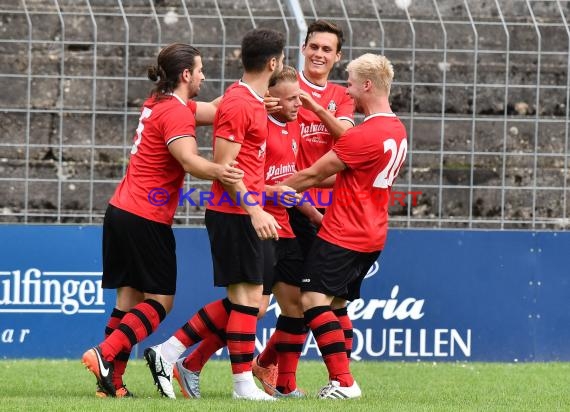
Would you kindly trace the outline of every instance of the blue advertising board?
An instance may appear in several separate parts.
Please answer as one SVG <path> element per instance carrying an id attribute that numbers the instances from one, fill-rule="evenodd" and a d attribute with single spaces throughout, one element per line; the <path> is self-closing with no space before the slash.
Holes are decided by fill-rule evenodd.
<path id="1" fill-rule="evenodd" d="M 570 360 L 570 283 L 565 251 L 570 250 L 570 233 L 509 231 L 398 230 L 389 231 L 387 246 L 363 283 L 361 299 L 350 303 L 348 309 L 354 325 L 353 359 L 358 360 L 428 360 L 439 361 L 460 360 L 508 362 Z M 79 358 L 84 350 L 102 341 L 108 315 L 114 306 L 115 292 L 101 289 L 101 228 L 96 226 L 51 226 L 7 225 L 0 228 L 0 358 Z M 155 333 L 134 350 L 139 357 L 143 348 L 165 340 L 204 304 L 224 296 L 226 291 L 212 287 L 212 267 L 206 230 L 198 228 L 175 228 L 178 262 L 178 282 L 174 308 Z M 260 351 L 272 333 L 279 311 L 273 297 L 268 312 L 258 325 L 256 347 Z M 320 354 L 311 335 L 304 346 L 303 357 L 316 358 Z M 217 356 L 227 357 L 226 350 L 220 350 Z"/>

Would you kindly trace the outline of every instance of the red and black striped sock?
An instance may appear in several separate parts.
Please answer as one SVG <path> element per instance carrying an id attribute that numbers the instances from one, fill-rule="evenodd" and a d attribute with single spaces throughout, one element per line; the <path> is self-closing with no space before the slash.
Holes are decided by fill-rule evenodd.
<path id="1" fill-rule="evenodd" d="M 344 334 L 337 318 L 332 311 L 330 306 L 316 306 L 304 312 L 306 324 L 310 327 L 316 340 L 329 374 L 329 379 L 339 381 L 341 386 L 353 386 L 354 380 L 350 372 L 349 364 L 346 353 Z"/>
<path id="2" fill-rule="evenodd" d="M 273 335 L 276 339 L 275 347 L 278 355 L 278 375 L 276 384 L 277 390 L 283 394 L 287 394 L 297 389 L 296 377 L 296 373 L 299 360 L 308 331 L 304 318 L 293 318 L 280 315 L 277 321 L 276 330 Z"/>
<path id="3" fill-rule="evenodd" d="M 120 324 L 100 345 L 101 350 L 105 359 L 109 361 L 115 359 L 120 352 L 130 352 L 133 346 L 147 337 L 154 331 L 166 316 L 166 309 L 157 301 L 152 299 L 148 299 L 134 306 L 122 319 Z"/>
<path id="4" fill-rule="evenodd" d="M 347 357 L 350 363 L 353 341 L 353 327 L 352 322 L 349 316 L 347 311 L 347 307 L 344 307 L 333 310 L 333 312 L 337 317 L 342 328 L 344 332 L 346 353 Z"/>
<path id="5" fill-rule="evenodd" d="M 220 331 L 225 331 L 231 308 L 231 303 L 228 298 L 224 298 L 210 303 L 201 308 L 190 320 L 174 333 L 174 336 L 187 348 L 214 334 L 220 335 Z"/>
<path id="6" fill-rule="evenodd" d="M 183 366 L 187 369 L 194 372 L 200 372 L 206 363 L 216 351 L 226 346 L 226 341 L 216 334 L 212 334 L 201 341 L 195 349 L 187 356 L 183 362 Z"/>
<path id="7" fill-rule="evenodd" d="M 232 309 L 230 313 L 226 329 L 226 334 L 227 344 L 230 356 L 231 365 L 233 374 L 243 373 L 252 370 L 252 362 L 255 349 L 255 335 L 257 322 L 258 308 L 234 304 L 232 304 Z"/>
<path id="8" fill-rule="evenodd" d="M 275 346 L 277 339 L 276 335 L 277 331 L 276 329 L 267 342 L 264 349 L 259 355 L 257 359 L 258 365 L 264 367 L 268 367 L 272 365 L 276 365 L 278 361 L 278 354 Z"/>
<path id="9" fill-rule="evenodd" d="M 116 308 L 114 308 L 108 320 L 107 324 L 105 328 L 105 338 L 106 338 L 118 327 L 121 322 L 121 321 L 126 314 L 127 312 L 122 311 Z"/>
<path id="10" fill-rule="evenodd" d="M 123 382 L 122 378 L 124 374 L 130 355 L 130 351 L 121 351 L 115 358 L 113 362 L 114 367 L 113 372 L 113 381 L 115 388 L 119 388 L 123 386 Z M 114 308 L 109 319 L 105 329 L 105 338 L 107 338 L 119 325 L 122 319 L 127 313 L 116 308 Z"/>

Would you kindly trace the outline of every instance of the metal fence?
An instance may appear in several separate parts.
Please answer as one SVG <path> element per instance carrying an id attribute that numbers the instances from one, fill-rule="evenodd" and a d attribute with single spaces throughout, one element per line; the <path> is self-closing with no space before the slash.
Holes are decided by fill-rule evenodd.
<path id="1" fill-rule="evenodd" d="M 422 194 L 393 202 L 392 227 L 534 229 L 566 230 L 568 226 L 568 151 L 570 30 L 567 23 L 570 5 L 564 1 L 496 0 L 477 2 L 445 0 L 413 0 L 408 8 L 400 7 L 404 0 L 202 0 L 4 0 L 0 6 L 0 111 L 3 117 L 0 127 L 0 222 L 100 223 L 107 202 L 125 170 L 141 104 L 152 85 L 146 78 L 146 67 L 153 63 L 160 47 L 175 41 L 191 42 L 203 51 L 207 81 L 198 100 L 212 100 L 240 75 L 239 46 L 243 32 L 254 27 L 272 27 L 287 34 L 286 62 L 297 66 L 304 27 L 316 18 L 332 19 L 344 28 L 346 36 L 342 60 L 333 73 L 333 81 L 344 81 L 347 61 L 366 52 L 383 53 L 394 63 L 396 74 L 391 103 L 408 128 L 410 154 L 393 190 Z M 175 221 L 180 224 L 202 224 L 203 209 L 188 204 L 178 209 Z M 198 128 L 199 151 L 206 157 L 211 157 L 211 127 Z M 210 183 L 187 177 L 186 188 L 208 189 Z"/>

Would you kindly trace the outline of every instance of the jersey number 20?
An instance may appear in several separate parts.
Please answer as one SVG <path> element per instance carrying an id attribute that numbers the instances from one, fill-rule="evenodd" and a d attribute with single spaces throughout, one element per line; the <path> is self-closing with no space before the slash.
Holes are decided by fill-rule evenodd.
<path id="1" fill-rule="evenodd" d="M 384 153 L 390 152 L 390 159 L 385 167 L 377 176 L 373 184 L 373 187 L 382 188 L 384 189 L 392 186 L 393 181 L 398 174 L 407 153 L 407 139 L 402 140 L 399 147 L 394 139 L 387 139 L 384 143 Z"/>

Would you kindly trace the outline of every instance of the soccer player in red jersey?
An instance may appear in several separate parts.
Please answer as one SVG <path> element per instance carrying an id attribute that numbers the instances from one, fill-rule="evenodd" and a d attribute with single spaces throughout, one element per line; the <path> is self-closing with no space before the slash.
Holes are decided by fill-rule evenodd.
<path id="1" fill-rule="evenodd" d="M 345 132 L 335 143 L 332 149 L 312 166 L 285 180 L 283 184 L 301 191 L 313 186 L 336 173 L 332 203 L 324 216 L 321 227 L 305 262 L 301 290 L 305 321 L 312 331 L 320 350 L 329 373 L 329 384 L 322 388 L 318 396 L 322 398 L 346 399 L 360 397 L 361 390 L 351 374 L 343 329 L 331 306 L 344 306 L 347 301 L 359 298 L 361 283 L 370 267 L 377 259 L 385 243 L 388 226 L 388 209 L 391 187 L 405 159 L 407 148 L 405 127 L 390 108 L 389 95 L 394 73 L 391 63 L 384 56 L 366 54 L 348 63 L 348 92 L 354 99 L 357 111 L 365 115 L 364 121 L 359 125 Z M 345 200 L 340 202 L 337 193 L 343 194 Z M 346 201 L 347 197 L 353 196 L 352 201 Z"/>
<path id="2" fill-rule="evenodd" d="M 214 121 L 214 160 L 219 163 L 237 161 L 245 173 L 243 181 L 230 185 L 214 182 L 212 189 L 213 196 L 207 208 L 205 219 L 211 246 L 214 270 L 214 285 L 227 289 L 227 298 L 207 304 L 167 341 L 159 345 L 146 349 L 145 353 L 153 376 L 158 378 L 159 386 L 173 395 L 172 386 L 173 364 L 188 347 L 214 334 L 221 334 L 225 337 L 230 354 L 234 386 L 233 397 L 239 399 L 274 400 L 256 386 L 251 372 L 254 349 L 257 317 L 262 299 L 263 279 L 263 255 L 262 240 L 278 238 L 279 225 L 273 216 L 263 210 L 261 197 L 264 189 L 264 170 L 267 134 L 267 115 L 263 100 L 271 77 L 282 69 L 285 42 L 283 34 L 270 29 L 254 29 L 246 34 L 242 40 L 242 60 L 244 72 L 240 80 L 228 88 L 222 99 Z"/>
<path id="3" fill-rule="evenodd" d="M 268 116 L 269 132 L 265 170 L 265 178 L 267 199 L 265 210 L 274 216 L 282 228 L 279 232 L 279 240 L 264 242 L 264 257 L 265 264 L 264 275 L 264 301 L 262 305 L 263 315 L 268 307 L 270 294 L 273 293 L 279 305 L 281 312 L 277 320 L 276 329 L 271 338 L 273 348 L 280 348 L 266 355 L 272 357 L 271 363 L 279 363 L 280 369 L 268 369 L 259 367 L 257 356 L 253 362 L 253 373 L 262 383 L 266 392 L 276 397 L 300 397 L 305 395 L 297 389 L 296 378 L 297 365 L 308 330 L 305 325 L 300 297 L 300 277 L 303 264 L 303 255 L 294 233 L 290 225 L 287 210 L 282 204 L 292 206 L 297 199 L 284 199 L 285 194 L 295 194 L 294 190 L 281 183 L 296 171 L 296 160 L 300 138 L 300 130 L 296 121 L 301 104 L 300 97 L 301 92 L 296 71 L 291 67 L 286 67 L 280 75 L 271 84 L 270 95 L 280 98 L 281 111 Z M 310 212 L 321 215 L 315 208 L 308 208 Z"/>
<path id="4" fill-rule="evenodd" d="M 342 29 L 334 23 L 324 20 L 318 20 L 309 25 L 302 51 L 305 58 L 303 70 L 299 74 L 299 80 L 303 105 L 299 112 L 298 118 L 301 134 L 300 146 L 296 164 L 298 171 L 309 167 L 332 148 L 334 141 L 344 132 L 353 126 L 354 101 L 343 86 L 328 81 L 329 77 L 336 63 L 340 61 L 344 37 Z M 317 207 L 320 212 L 324 213 L 332 198 L 331 189 L 311 188 L 303 196 L 307 201 L 304 208 L 296 207 L 288 209 L 291 225 L 305 258 L 316 236 L 322 215 L 313 213 L 308 207 L 308 202 Z M 270 340 L 261 355 L 255 358 L 253 371 L 267 390 L 277 382 L 261 379 L 270 375 L 268 371 L 274 370 L 276 357 L 267 355 L 276 353 L 273 344 L 274 340 Z M 347 334 L 352 333 L 352 325 L 345 306 L 333 307 L 333 309 Z M 350 359 L 352 336 L 347 338 L 347 355 Z"/>
<path id="5" fill-rule="evenodd" d="M 300 111 L 298 116 L 301 132 L 301 140 L 299 152 L 297 159 L 297 169 L 301 170 L 309 167 L 317 160 L 330 150 L 336 138 L 354 125 L 353 115 L 354 111 L 354 103 L 352 99 L 346 92 L 346 88 L 328 80 L 331 72 L 340 59 L 342 54 L 341 50 L 344 38 L 342 29 L 334 23 L 324 20 L 318 20 L 309 25 L 302 51 L 304 58 L 304 68 L 299 74 L 299 80 L 302 91 L 301 96 L 303 107 Z M 317 232 L 317 226 L 296 208 L 290 208 L 289 212 L 291 217 L 291 223 L 304 254 L 308 252 Z M 313 203 L 323 212 L 331 200 L 331 189 L 310 188 L 307 193 Z"/>
<path id="6" fill-rule="evenodd" d="M 243 172 L 235 168 L 210 162 L 198 155 L 195 134 L 197 103 L 189 99 L 196 96 L 204 79 L 201 57 L 198 49 L 186 44 L 177 43 L 168 46 L 159 53 L 156 66 L 149 68 L 147 76 L 157 84 L 143 105 L 127 171 L 110 201 L 103 222 L 103 288 L 117 289 L 117 301 L 107 325 L 105 341 L 83 353 L 82 361 L 97 378 L 100 396 L 123 397 L 131 395 L 124 385 L 122 378 L 132 346 L 144 339 L 153 332 L 171 309 L 176 286 L 176 260 L 174 235 L 171 227 L 178 202 L 178 193 L 187 172 L 201 179 L 219 179 L 227 184 L 234 184 L 242 179 Z"/>
<path id="7" fill-rule="evenodd" d="M 297 388 L 296 375 L 297 366 L 308 331 L 304 321 L 303 310 L 300 299 L 301 273 L 303 262 L 303 253 L 289 221 L 287 210 L 282 206 L 267 202 L 265 210 L 275 216 L 282 227 L 288 229 L 281 232 L 278 242 L 268 242 L 265 251 L 265 257 L 267 264 L 264 294 L 267 298 L 265 308 L 269 302 L 269 296 L 272 291 L 279 305 L 281 312 L 277 320 L 276 329 L 263 352 L 253 360 L 253 373 L 262 384 L 266 392 L 276 397 L 301 397 L 305 395 Z M 288 107 L 292 103 L 297 103 L 301 93 L 298 77 L 294 78 L 296 71 L 290 67 L 280 78 L 276 85 L 270 88 L 270 95 L 280 97 L 280 105 L 282 109 L 273 116 L 269 116 L 269 126 L 270 130 L 266 163 L 266 185 L 279 185 L 279 197 L 284 189 L 295 193 L 291 188 L 282 185 L 283 180 L 294 173 L 298 158 L 286 149 L 290 142 L 294 144 L 300 141 L 300 128 L 298 128 L 298 113 L 293 117 Z M 322 214 L 313 207 L 303 207 L 302 212 L 306 218 L 316 222 L 322 221 Z M 293 140 L 286 136 L 296 136 Z M 287 131 L 281 129 L 287 126 Z"/>
<path id="8" fill-rule="evenodd" d="M 271 386 L 266 389 L 267 393 L 278 396 L 294 397 L 303 396 L 296 386 L 295 376 L 297 364 L 307 332 L 300 300 L 300 277 L 303 261 L 303 257 L 290 224 L 285 207 L 295 204 L 298 199 L 293 189 L 280 185 L 283 180 L 295 172 L 295 165 L 300 137 L 298 124 L 296 120 L 301 105 L 299 84 L 296 69 L 286 65 L 281 72 L 270 80 L 269 89 L 271 95 L 280 101 L 280 110 L 268 116 L 268 135 L 266 149 L 265 172 L 265 190 L 262 200 L 264 210 L 274 216 L 280 227 L 278 231 L 279 241 L 271 240 L 264 242 L 264 266 L 263 299 L 258 317 L 262 317 L 269 304 L 269 296 L 273 292 L 277 298 L 282 311 L 277 323 L 277 330 L 275 337 L 278 343 L 286 343 L 281 364 L 288 366 L 280 371 L 281 380 L 278 380 L 277 371 L 274 367 L 270 373 L 274 373 Z M 218 349 L 223 348 L 226 344 L 223 334 L 214 334 L 207 337 L 184 359 L 177 359 L 173 372 L 185 397 L 200 398 L 199 375 L 207 361 Z M 320 214 L 313 207 L 307 209 L 307 213 Z M 280 355 L 275 351 L 271 354 L 276 358 Z M 275 383 L 281 384 L 276 393 Z"/>

